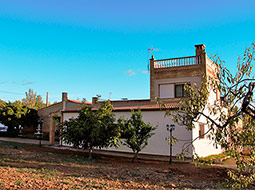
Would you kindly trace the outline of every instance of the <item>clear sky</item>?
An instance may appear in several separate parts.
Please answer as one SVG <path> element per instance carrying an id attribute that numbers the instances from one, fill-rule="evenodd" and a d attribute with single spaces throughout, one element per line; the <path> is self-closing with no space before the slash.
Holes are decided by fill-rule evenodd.
<path id="1" fill-rule="evenodd" d="M 249 0 L 120 0 L 0 0 L 0 99 L 12 101 L 19 100 L 25 96 L 24 92 L 31 88 L 45 99 L 46 92 L 49 92 L 50 102 L 61 101 L 61 94 L 64 90 L 72 100 L 85 98 L 90 101 L 93 96 L 100 94 L 103 99 L 120 99 L 124 97 L 131 99 L 142 99 L 149 98 L 149 74 L 146 73 L 148 61 L 148 48 L 153 47 L 161 50 L 153 53 L 156 59 L 170 58 L 195 55 L 195 44 L 205 44 L 207 54 L 218 54 L 226 63 L 234 71 L 237 57 L 242 55 L 246 47 L 250 46 L 255 40 L 255 0 Z"/>

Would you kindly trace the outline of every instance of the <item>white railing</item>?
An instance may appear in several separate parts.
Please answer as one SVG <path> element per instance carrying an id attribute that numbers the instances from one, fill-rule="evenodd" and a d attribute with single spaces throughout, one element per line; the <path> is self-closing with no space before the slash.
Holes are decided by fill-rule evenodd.
<path id="1" fill-rule="evenodd" d="M 201 64 L 201 62 L 200 57 L 194 56 L 188 56 L 190 57 L 185 57 L 177 58 L 167 59 L 155 60 L 154 63 L 154 68 L 163 68 L 172 67 L 185 66 Z"/>

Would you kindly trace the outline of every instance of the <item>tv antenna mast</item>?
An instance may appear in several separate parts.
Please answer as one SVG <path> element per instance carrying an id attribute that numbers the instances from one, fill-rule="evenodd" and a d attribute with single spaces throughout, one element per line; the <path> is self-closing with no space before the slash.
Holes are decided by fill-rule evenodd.
<path id="1" fill-rule="evenodd" d="M 153 49 L 152 46 L 148 49 L 148 63 L 147 68 L 149 73 L 150 69 L 150 55 L 153 51 L 158 52 L 161 50 L 159 49 Z"/>
<path id="2" fill-rule="evenodd" d="M 114 93 L 110 92 L 109 92 L 109 101 L 111 97 L 111 95 Z"/>

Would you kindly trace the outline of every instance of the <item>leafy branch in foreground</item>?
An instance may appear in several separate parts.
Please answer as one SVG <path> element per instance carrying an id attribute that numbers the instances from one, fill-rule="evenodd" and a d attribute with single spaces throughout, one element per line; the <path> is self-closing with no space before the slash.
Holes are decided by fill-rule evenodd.
<path id="1" fill-rule="evenodd" d="M 214 56 L 213 61 L 216 75 L 205 76 L 200 85 L 193 84 L 191 85 L 185 85 L 185 89 L 189 96 L 180 100 L 180 106 L 178 112 L 174 113 L 167 112 L 168 115 L 172 115 L 174 121 L 185 126 L 190 130 L 195 127 L 195 124 L 202 121 L 206 121 L 203 123 L 208 126 L 208 130 L 204 133 L 210 133 L 214 138 L 216 144 L 220 144 L 236 161 L 237 168 L 237 172 L 229 171 L 229 175 L 231 179 L 231 186 L 235 188 L 245 188 L 255 180 L 255 173 L 254 169 L 255 163 L 255 148 L 253 140 L 255 139 L 255 127 L 254 118 L 255 108 L 253 104 L 254 98 L 252 90 L 254 89 L 254 72 L 252 72 L 255 49 L 255 44 L 252 44 L 251 48 L 247 48 L 244 53 L 243 58 L 239 57 L 237 64 L 237 69 L 234 75 L 230 72 L 218 56 Z M 215 99 L 209 98 L 216 95 L 219 93 L 221 98 Z M 183 152 L 185 152 L 188 146 L 183 146 Z M 248 153 L 246 155 L 242 154 L 244 150 Z M 198 137 L 191 142 L 192 143 L 200 137 Z"/>

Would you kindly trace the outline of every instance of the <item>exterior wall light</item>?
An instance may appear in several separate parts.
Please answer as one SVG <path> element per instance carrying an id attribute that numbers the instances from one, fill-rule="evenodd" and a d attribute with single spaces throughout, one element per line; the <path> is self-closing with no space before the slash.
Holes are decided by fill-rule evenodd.
<path id="1" fill-rule="evenodd" d="M 169 164 L 172 164 L 172 132 L 175 128 L 175 125 L 173 124 L 169 124 L 171 125 L 167 124 L 166 127 L 169 132 L 170 137 L 169 135 L 170 141 L 170 157 Z"/>

